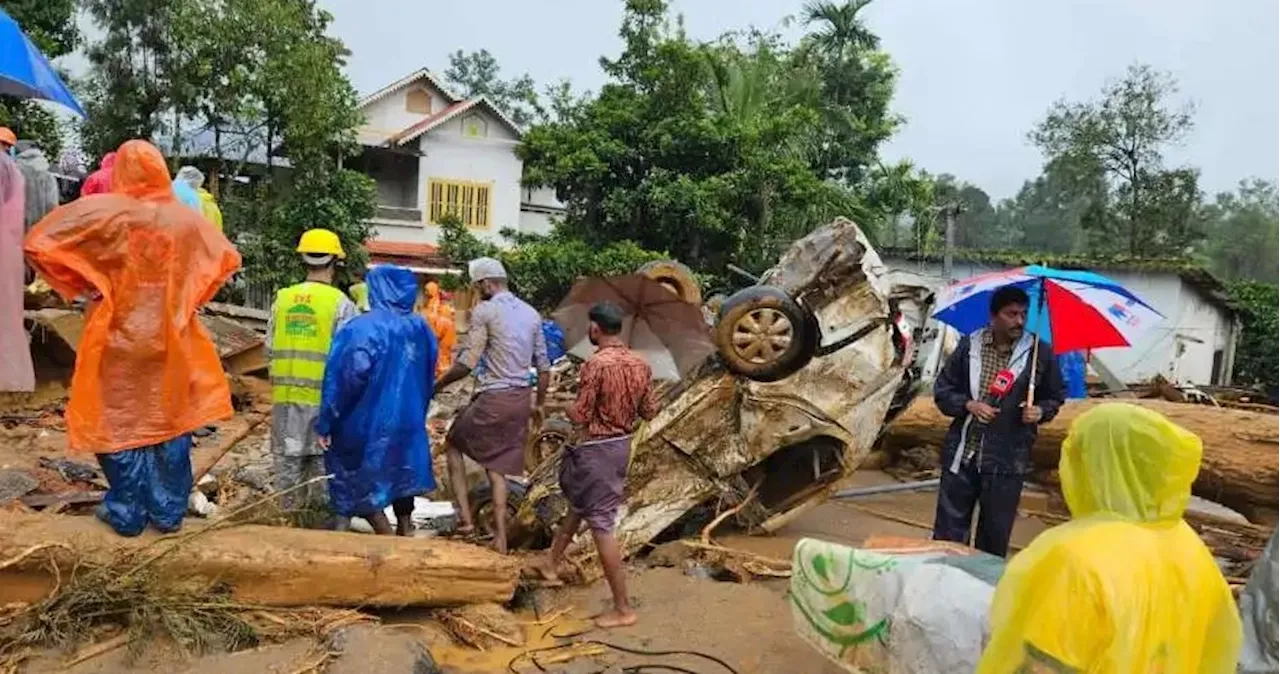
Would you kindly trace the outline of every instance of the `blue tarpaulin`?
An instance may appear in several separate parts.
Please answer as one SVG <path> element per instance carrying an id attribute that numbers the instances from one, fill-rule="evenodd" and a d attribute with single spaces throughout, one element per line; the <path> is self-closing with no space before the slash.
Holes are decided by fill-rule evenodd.
<path id="1" fill-rule="evenodd" d="M 436 338 L 423 318 L 413 311 L 418 290 L 416 278 L 410 270 L 391 266 L 373 267 L 366 276 L 371 310 L 351 320 L 335 336 L 326 365 L 320 414 L 315 426 L 318 435 L 332 439 L 325 457 L 326 470 L 335 475 L 329 486 L 332 506 L 340 516 L 365 516 L 384 510 L 394 499 L 423 494 L 435 488 L 426 425 L 426 411 L 432 396 L 438 348 Z"/>
<path id="2" fill-rule="evenodd" d="M 1087 364 L 1083 352 L 1073 351 L 1058 356 L 1059 366 L 1063 377 L 1067 399 L 1082 399 L 1088 397 L 1086 375 Z"/>
<path id="3" fill-rule="evenodd" d="M 192 444 L 191 435 L 184 435 L 161 444 L 97 455 L 98 460 L 108 481 L 109 488 L 97 516 L 108 524 L 119 534 L 125 536 L 139 536 L 149 523 L 162 532 L 176 531 L 182 524 L 193 482 L 190 454 Z"/>
<path id="4" fill-rule="evenodd" d="M 86 114 L 49 61 L 23 32 L 17 22 L 0 8 L 0 94 L 24 98 L 44 99 L 60 103 L 82 117 Z"/>

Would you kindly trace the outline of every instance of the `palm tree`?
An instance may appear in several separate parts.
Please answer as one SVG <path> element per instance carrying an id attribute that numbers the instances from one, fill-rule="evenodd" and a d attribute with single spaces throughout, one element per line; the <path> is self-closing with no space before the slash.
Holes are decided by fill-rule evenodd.
<path id="1" fill-rule="evenodd" d="M 812 0 L 804 6 L 802 13 L 803 25 L 820 24 L 819 29 L 812 33 L 817 47 L 828 54 L 845 55 L 848 50 L 873 50 L 879 47 L 879 38 L 864 26 L 858 13 L 869 5 L 872 0 L 847 0 L 842 3 L 816 0 Z"/>

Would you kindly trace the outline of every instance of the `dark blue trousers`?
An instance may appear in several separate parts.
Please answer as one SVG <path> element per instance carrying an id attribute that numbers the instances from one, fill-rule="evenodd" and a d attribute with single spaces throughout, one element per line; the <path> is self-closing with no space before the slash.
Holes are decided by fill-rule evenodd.
<path id="1" fill-rule="evenodd" d="M 161 444 L 106 454 L 98 454 L 97 458 L 110 487 L 97 514 L 121 536 L 135 536 L 141 533 L 149 523 L 162 533 L 169 533 L 181 528 L 193 482 L 190 455 L 192 444 L 191 435 L 184 435 Z"/>
<path id="2" fill-rule="evenodd" d="M 1007 553 L 1013 526 L 1016 519 L 1024 478 L 1020 475 L 979 473 L 974 460 L 962 465 L 958 474 L 951 473 L 948 464 L 944 462 L 938 496 L 932 539 L 970 544 L 970 532 L 975 506 L 980 506 L 976 535 L 973 545 L 978 549 L 1003 558 Z"/>

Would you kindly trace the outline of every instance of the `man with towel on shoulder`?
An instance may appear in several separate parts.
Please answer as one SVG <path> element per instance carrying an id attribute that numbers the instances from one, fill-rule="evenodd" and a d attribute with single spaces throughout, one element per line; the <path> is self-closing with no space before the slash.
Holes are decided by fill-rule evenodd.
<path id="1" fill-rule="evenodd" d="M 450 485 L 457 501 L 462 524 L 457 531 L 461 536 L 474 533 L 463 454 L 485 467 L 492 488 L 495 523 L 495 549 L 504 555 L 507 550 L 506 513 L 507 490 L 506 475 L 519 475 L 524 473 L 524 449 L 531 418 L 540 423 L 549 381 L 550 364 L 538 312 L 509 291 L 506 272 L 499 260 L 485 257 L 470 261 L 468 271 L 472 284 L 483 300 L 471 312 L 465 350 L 452 367 L 436 380 L 436 392 L 470 374 L 483 357 L 487 367 L 477 376 L 474 398 L 453 423 L 446 438 L 447 456 Z M 536 415 L 531 407 L 529 372 L 531 366 L 537 368 Z"/>

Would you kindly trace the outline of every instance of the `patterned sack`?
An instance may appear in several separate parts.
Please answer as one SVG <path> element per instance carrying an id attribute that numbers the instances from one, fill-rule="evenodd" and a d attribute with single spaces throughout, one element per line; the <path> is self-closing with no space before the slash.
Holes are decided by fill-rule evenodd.
<path id="1" fill-rule="evenodd" d="M 954 545 L 902 539 L 869 540 L 861 549 L 805 538 L 795 546 L 790 594 L 795 632 L 844 670 L 856 674 L 969 674 L 973 672 L 989 635 L 988 614 L 993 591 L 1004 565 L 1003 559 Z"/>

